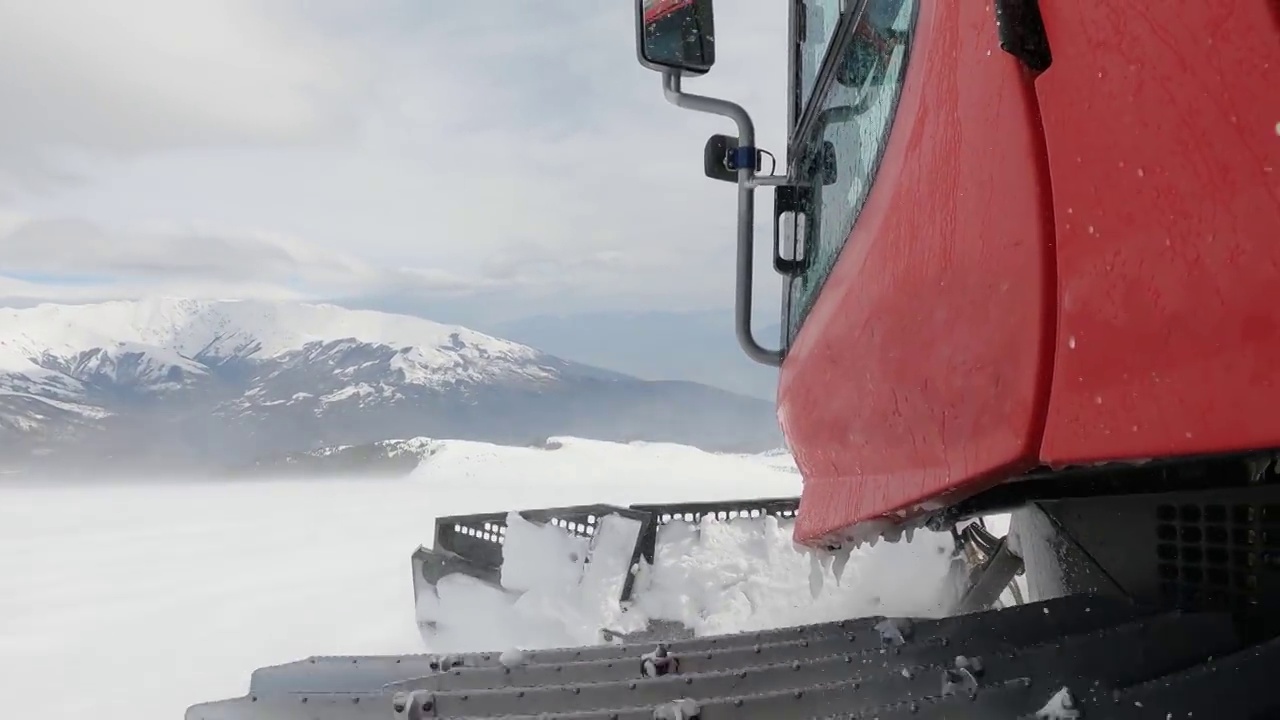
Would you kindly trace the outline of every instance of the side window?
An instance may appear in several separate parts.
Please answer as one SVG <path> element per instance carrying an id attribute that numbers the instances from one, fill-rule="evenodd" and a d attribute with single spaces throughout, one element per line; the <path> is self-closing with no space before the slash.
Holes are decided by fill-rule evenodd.
<path id="1" fill-rule="evenodd" d="M 805 263 L 802 273 L 791 279 L 787 293 L 784 322 L 786 341 L 791 343 L 847 240 L 874 179 L 892 124 L 904 77 L 918 0 L 869 0 L 866 10 L 852 30 L 851 37 L 838 39 L 831 47 L 842 54 L 835 81 L 830 83 L 808 127 L 798 129 L 805 135 L 795 159 L 797 176 L 810 187 L 802 212 L 806 226 L 801 234 L 807 239 L 802 253 Z"/>
<path id="2" fill-rule="evenodd" d="M 840 7 L 843 0 L 803 0 L 800 4 L 802 35 L 798 46 L 799 60 L 798 66 L 799 80 L 797 88 L 799 106 L 803 106 L 813 90 L 821 63 L 831 43 L 832 38 L 840 18 Z"/>

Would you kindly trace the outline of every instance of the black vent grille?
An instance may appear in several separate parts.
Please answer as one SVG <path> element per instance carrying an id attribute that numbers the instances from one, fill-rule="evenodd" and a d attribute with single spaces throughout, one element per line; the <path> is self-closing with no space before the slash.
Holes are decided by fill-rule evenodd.
<path id="1" fill-rule="evenodd" d="M 1184 504 L 1161 504 L 1156 509 L 1157 570 L 1161 593 L 1165 600 L 1176 606 L 1191 609 L 1227 609 L 1246 612 L 1255 611 L 1263 601 L 1266 578 L 1275 574 L 1280 563 L 1280 504 Z"/>

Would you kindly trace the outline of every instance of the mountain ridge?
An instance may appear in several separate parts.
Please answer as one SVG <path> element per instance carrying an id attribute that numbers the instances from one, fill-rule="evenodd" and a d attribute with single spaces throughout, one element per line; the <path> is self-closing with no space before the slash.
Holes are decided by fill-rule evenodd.
<path id="1" fill-rule="evenodd" d="M 568 361 L 519 343 L 417 317 L 294 302 L 164 298 L 80 305 L 45 304 L 25 309 L 0 309 L 0 449 L 30 457 L 64 458 L 76 454 L 140 461 L 239 464 L 250 458 L 415 435 L 510 443 L 553 434 L 584 435 L 601 439 L 673 441 L 711 449 L 768 449 L 781 439 L 769 404 L 697 383 L 643 381 L 620 373 Z"/>

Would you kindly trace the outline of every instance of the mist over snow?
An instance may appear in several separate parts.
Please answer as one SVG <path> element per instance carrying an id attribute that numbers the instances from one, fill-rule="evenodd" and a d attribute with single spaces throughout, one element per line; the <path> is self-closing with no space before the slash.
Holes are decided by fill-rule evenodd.
<path id="1" fill-rule="evenodd" d="M 671 444 L 628 444 L 555 437 L 551 450 L 443 440 L 414 473 L 402 478 L 103 483 L 85 477 L 45 484 L 0 480 L 0 659 L 0 716 L 74 720 L 88 717 L 170 720 L 192 703 L 244 694 L 252 669 L 314 655 L 421 652 L 452 647 L 534 645 L 567 640 L 603 616 L 582 605 L 570 616 L 537 610 L 547 591 L 529 594 L 517 633 L 510 619 L 484 613 L 510 607 L 480 598 L 463 610 L 443 608 L 456 633 L 427 646 L 417 628 L 409 559 L 418 544 L 430 544 L 436 516 L 598 502 L 621 504 L 787 496 L 799 493 L 800 479 L 787 455 L 716 454 Z M 791 549 L 785 529 L 729 525 L 695 535 L 673 529 L 663 543 L 668 556 L 646 584 L 640 609 L 653 615 L 695 619 L 701 632 L 726 631 L 861 613 L 928 610 L 938 564 L 934 539 L 919 534 L 914 545 L 883 545 L 852 557 L 839 586 L 830 579 L 815 600 L 811 592 L 809 561 Z"/>

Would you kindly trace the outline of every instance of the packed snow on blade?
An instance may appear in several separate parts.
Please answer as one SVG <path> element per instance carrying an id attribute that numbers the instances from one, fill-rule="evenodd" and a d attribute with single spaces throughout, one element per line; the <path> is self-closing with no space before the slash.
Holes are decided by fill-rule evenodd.
<path id="1" fill-rule="evenodd" d="M 414 556 L 414 578 L 419 624 L 428 646 L 450 652 L 492 649 L 493 643 L 518 637 L 526 648 L 639 639 L 666 639 L 781 626 L 874 613 L 887 606 L 925 616 L 944 613 L 956 604 L 957 577 L 966 567 L 951 533 L 922 533 L 915 543 L 857 551 L 859 561 L 842 565 L 816 563 L 816 555 L 792 544 L 795 499 L 773 499 L 753 502 L 634 506 L 626 509 L 595 506 L 440 519 L 435 548 L 420 548 Z M 874 587 L 858 580 L 867 572 L 878 577 Z M 807 586 L 810 592 L 797 599 L 794 589 Z M 885 583 L 896 576 L 912 582 Z"/>

